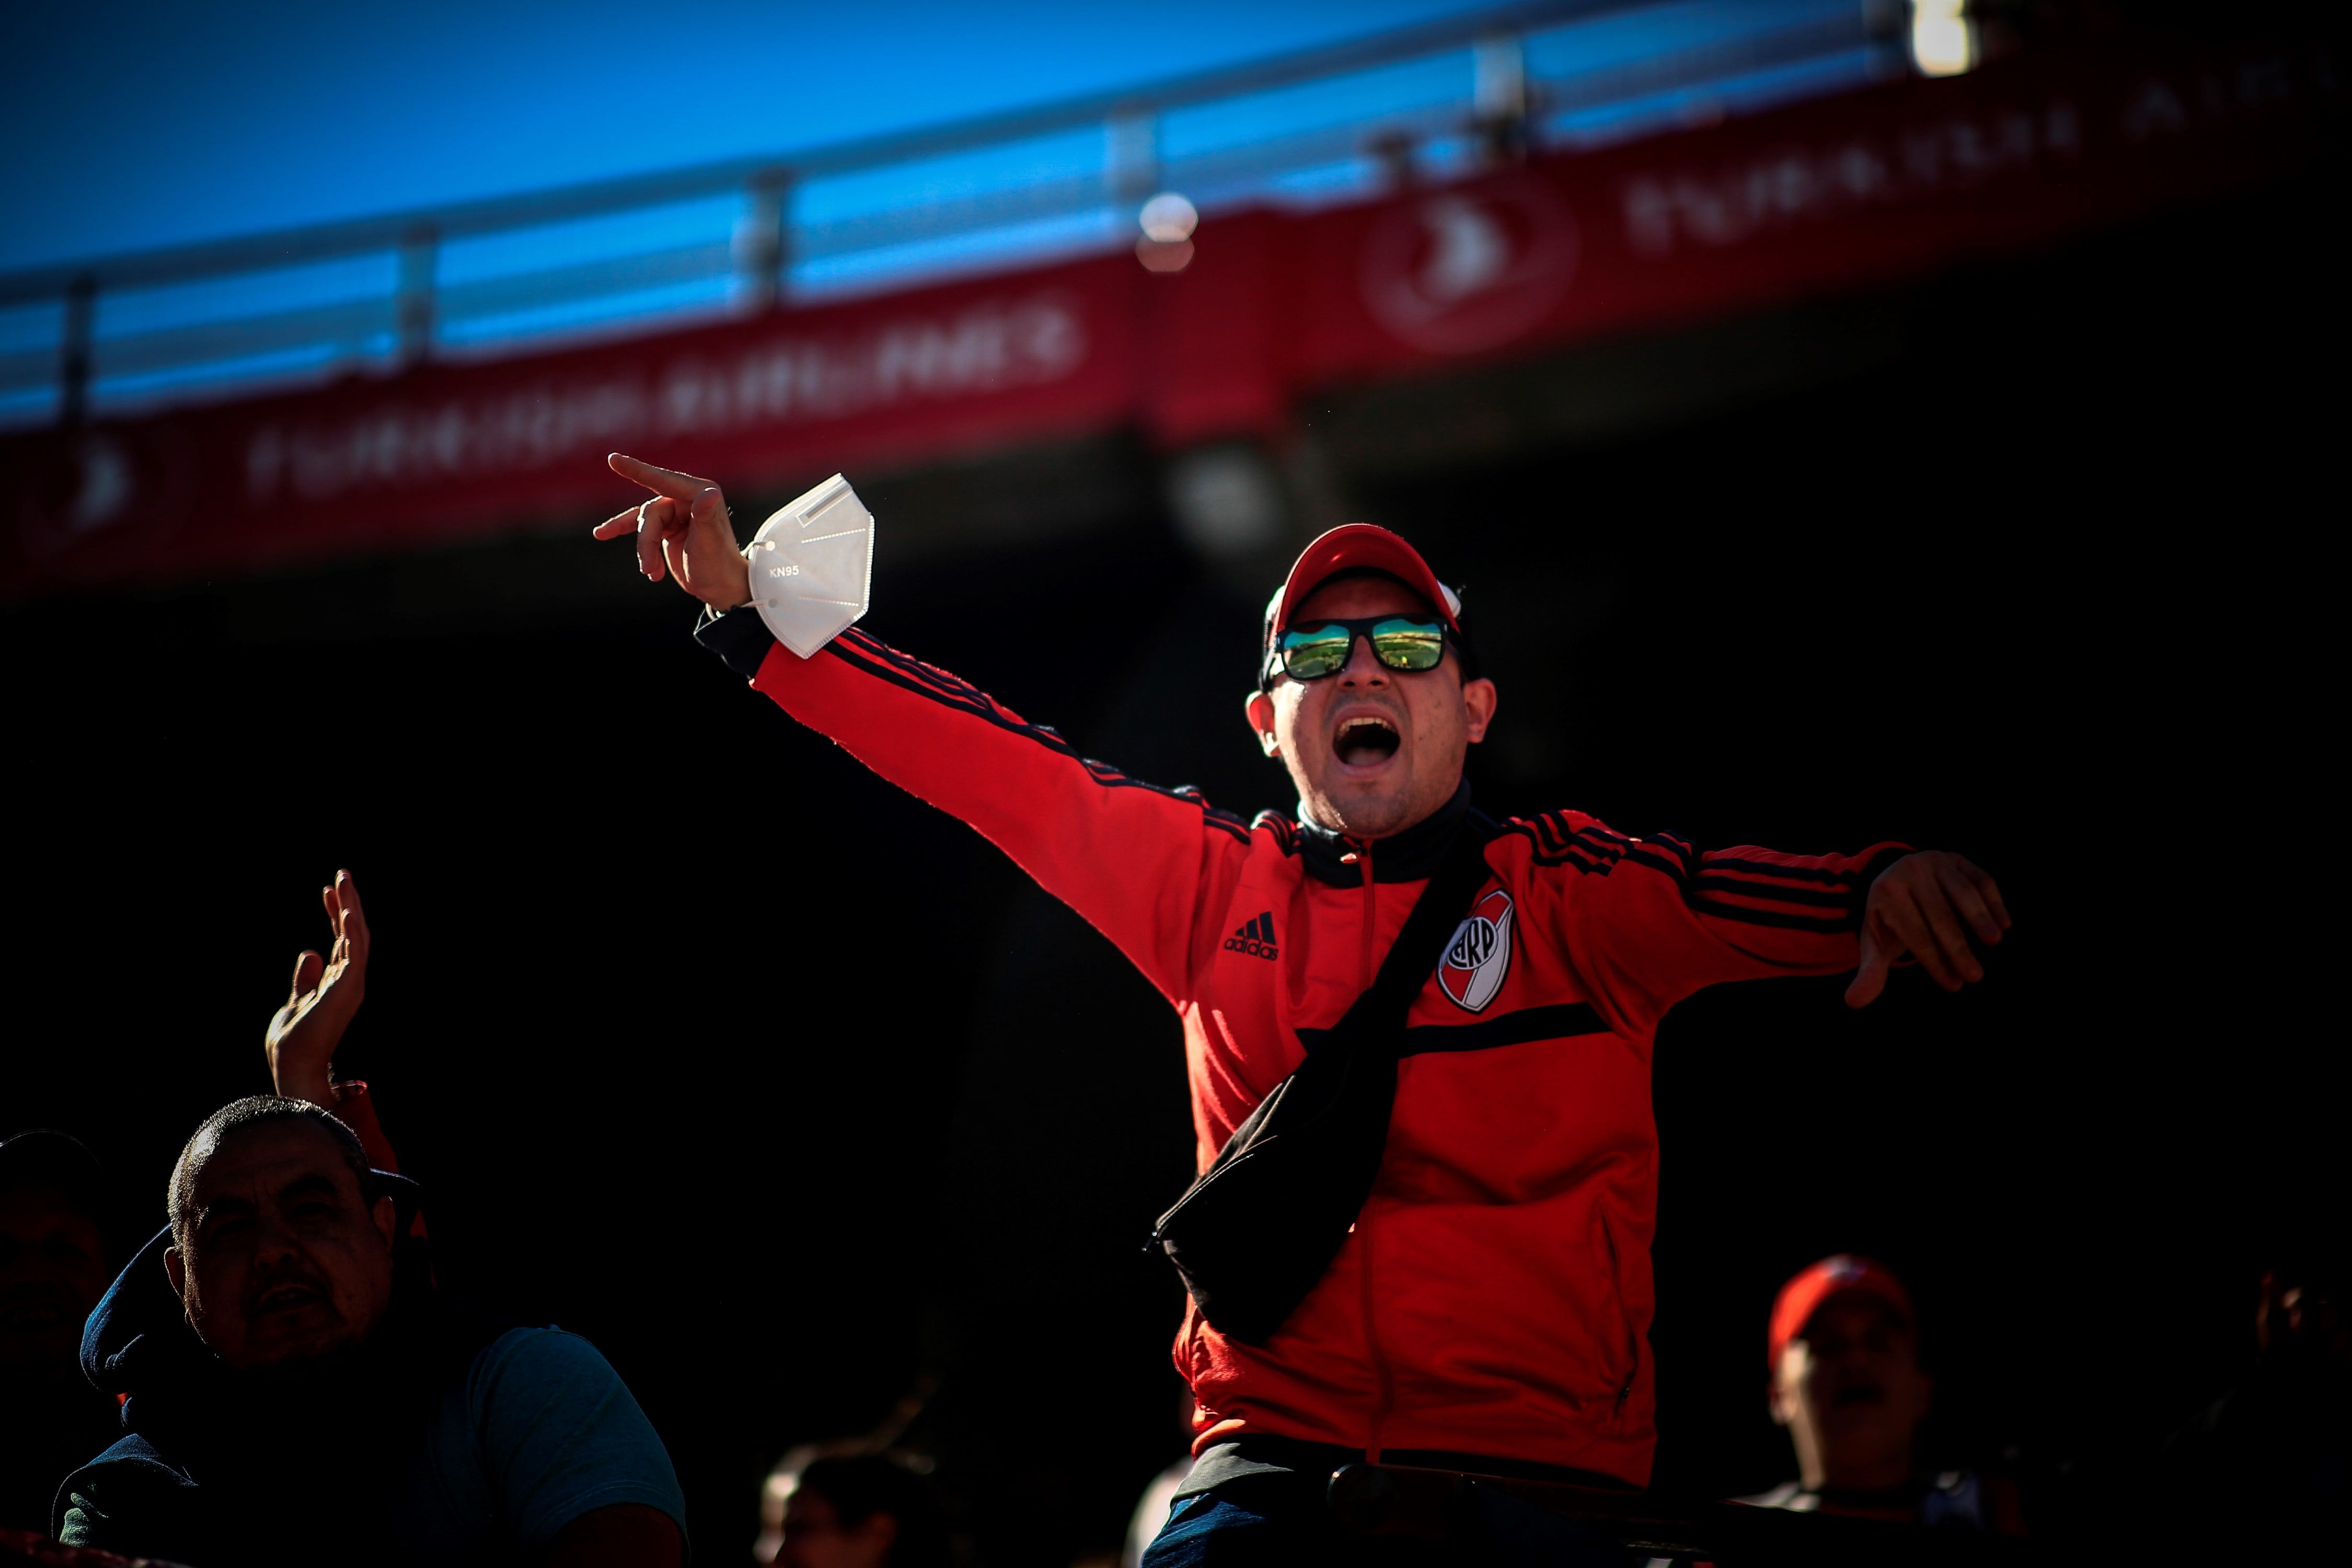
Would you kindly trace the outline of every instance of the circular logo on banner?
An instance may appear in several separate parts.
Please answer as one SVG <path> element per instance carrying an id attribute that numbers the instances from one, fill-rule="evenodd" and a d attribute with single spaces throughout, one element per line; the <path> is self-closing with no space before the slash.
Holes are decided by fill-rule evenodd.
<path id="1" fill-rule="evenodd" d="M 1368 308 L 1384 328 L 1412 346 L 1440 353 L 1470 353 L 1498 346 L 1528 331 L 1558 303 L 1571 279 L 1579 254 L 1576 226 L 1565 205 L 1547 185 L 1524 174 L 1476 185 L 1414 196 L 1380 217 L 1367 234 L 1361 257 L 1361 283 Z"/>
<path id="2" fill-rule="evenodd" d="M 190 488 L 190 457 L 184 437 L 164 428 L 92 427 L 64 433 L 33 460 L 30 484 L 20 493 L 17 522 L 25 554 L 49 575 L 71 581 L 99 581 L 127 574 L 183 520 Z"/>

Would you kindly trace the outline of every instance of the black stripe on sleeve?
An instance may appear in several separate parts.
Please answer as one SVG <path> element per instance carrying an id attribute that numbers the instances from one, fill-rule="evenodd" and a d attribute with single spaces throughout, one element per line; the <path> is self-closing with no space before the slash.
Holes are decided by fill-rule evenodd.
<path id="1" fill-rule="evenodd" d="M 1670 850 L 1663 853 L 1652 844 L 1591 825 L 1576 829 L 1570 848 L 1581 850 L 1597 863 L 1589 868 L 1604 875 L 1618 860 L 1631 861 L 1682 882 L 1687 870 L 1682 858 Z"/>
<path id="2" fill-rule="evenodd" d="M 1822 932 L 1858 929 L 1869 887 L 1892 861 L 1911 851 L 1898 847 L 1882 851 L 1865 866 L 1839 868 L 1793 865 L 1719 852 L 1701 852 L 1686 837 L 1659 832 L 1638 841 L 1591 823 L 1570 830 L 1563 814 L 1546 813 L 1530 819 L 1512 819 L 1503 829 L 1529 838 L 1536 866 L 1569 866 L 1582 873 L 1606 877 L 1620 862 L 1630 862 L 1674 879 L 1687 907 L 1706 916 L 1747 923 Z M 1782 909 L 1759 909 L 1735 899 L 1782 905 Z"/>
<path id="3" fill-rule="evenodd" d="M 1623 858 L 1657 871 L 1679 882 L 1685 881 L 1685 872 L 1683 863 L 1678 859 L 1651 851 L 1645 845 L 1630 848 L 1623 855 Z"/>
<path id="4" fill-rule="evenodd" d="M 1859 926 L 1859 916 L 1851 912 L 1820 915 L 1804 915 L 1727 904 L 1710 899 L 1697 898 L 1690 900 L 1690 908 L 1703 915 L 1745 923 L 1821 932 L 1832 932 L 1854 930 Z"/>
<path id="5" fill-rule="evenodd" d="M 1826 891 L 1810 888 L 1789 888 L 1717 875 L 1704 869 L 1691 883 L 1697 890 L 1720 894 L 1735 894 L 1748 898 L 1849 911 L 1855 901 L 1850 890 Z"/>
<path id="6" fill-rule="evenodd" d="M 1271 809 L 1262 811 L 1249 823 L 1252 828 L 1265 828 L 1272 834 L 1277 846 L 1286 857 L 1296 857 L 1299 852 L 1299 836 L 1297 822 Z"/>
<path id="7" fill-rule="evenodd" d="M 1900 846 L 1883 849 L 1864 865 L 1841 868 L 1793 866 L 1720 853 L 1705 855 L 1690 897 L 1692 906 L 1725 918 L 1796 929 L 1857 930 L 1861 924 L 1870 889 L 1881 873 L 1911 850 Z M 1788 905 L 1809 905 L 1838 912 L 1811 918 L 1793 911 L 1776 914 L 1723 902 L 1724 893 Z M 1814 883 L 1821 890 L 1786 886 L 1788 880 Z"/>
<path id="8" fill-rule="evenodd" d="M 1732 856 L 1727 853 L 1716 852 L 1703 856 L 1701 870 L 1733 869 L 1795 880 L 1812 881 L 1849 888 L 1854 884 L 1859 872 L 1854 868 L 1838 869 L 1826 868 L 1793 866 Z"/>
<path id="9" fill-rule="evenodd" d="M 1547 867 L 1568 865 L 1583 873 L 1606 876 L 1617 858 L 1614 846 L 1603 837 L 1597 845 L 1583 842 L 1567 831 L 1565 818 L 1557 813 L 1543 813 L 1532 818 L 1513 818 L 1502 824 L 1499 831 L 1517 834 L 1529 839 L 1534 865 Z"/>

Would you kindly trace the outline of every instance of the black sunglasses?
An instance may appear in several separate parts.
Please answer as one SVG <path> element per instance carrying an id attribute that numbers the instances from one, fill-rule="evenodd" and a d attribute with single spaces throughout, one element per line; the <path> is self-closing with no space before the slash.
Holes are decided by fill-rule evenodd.
<path id="1" fill-rule="evenodd" d="M 1357 638 L 1368 639 L 1379 662 L 1387 668 L 1402 672 L 1421 672 L 1434 668 L 1442 661 L 1449 636 L 1444 622 L 1402 616 L 1324 621 L 1286 631 L 1262 665 L 1260 688 L 1269 688 L 1277 670 L 1303 682 L 1335 674 L 1348 665 Z"/>

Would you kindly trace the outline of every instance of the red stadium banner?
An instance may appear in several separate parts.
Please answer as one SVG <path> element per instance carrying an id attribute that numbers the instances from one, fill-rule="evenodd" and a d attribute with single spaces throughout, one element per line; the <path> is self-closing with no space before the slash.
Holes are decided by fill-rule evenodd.
<path id="1" fill-rule="evenodd" d="M 33 441 L 31 483 L 18 494 L 18 557 L 8 572 L 80 579 L 256 568 L 424 544 L 524 524 L 551 513 L 626 499 L 601 460 L 613 448 L 658 454 L 674 465 L 750 483 L 883 456 L 934 453 L 1116 424 L 1134 405 L 1136 267 L 1098 260 L 530 358 L 430 365 L 394 379 L 362 379 L 296 395 L 199 408 Z"/>
<path id="2" fill-rule="evenodd" d="M 618 447 L 751 489 L 793 486 L 832 471 L 1130 425 L 1169 447 L 1235 434 L 1279 438 L 1296 399 L 1319 387 L 1411 375 L 1760 308 L 2012 251 L 2293 172 L 2327 145 L 2342 115 L 2337 71 L 2325 48 L 2307 45 L 2019 57 L 1960 78 L 1909 80 L 1581 155 L 1549 155 L 1464 183 L 1312 214 L 1263 209 L 1210 219 L 1184 272 L 1150 274 L 1122 254 L 526 358 L 429 364 L 399 376 L 9 439 L 16 525 L 0 541 L 0 584 L 15 595 L 54 584 L 251 571 L 421 545 L 619 508 L 634 497 L 599 461 Z"/>

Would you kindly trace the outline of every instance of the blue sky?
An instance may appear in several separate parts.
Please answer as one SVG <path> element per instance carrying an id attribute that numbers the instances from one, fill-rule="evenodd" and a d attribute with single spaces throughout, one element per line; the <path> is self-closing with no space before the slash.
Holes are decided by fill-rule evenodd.
<path id="1" fill-rule="evenodd" d="M 0 106 L 0 202 L 16 219 L 0 235 L 0 269 L 830 142 L 1114 87 L 1346 38 L 1487 6 L 1451 0 L 1196 0 L 1154 5 L 1124 0 L 1023 0 L 1017 4 L 639 4 L 416 0 L 228 5 L 109 0 L 12 0 L 0 9 L 0 53 L 12 66 Z"/>

